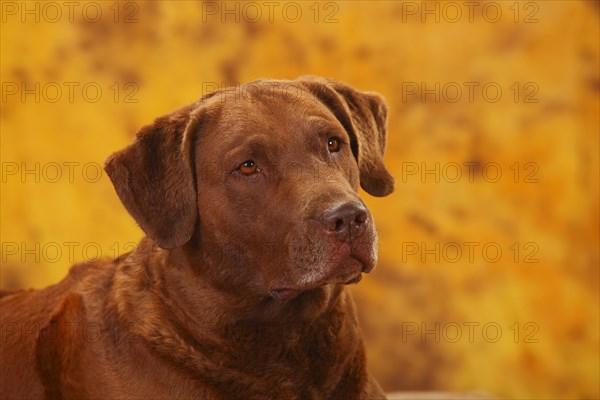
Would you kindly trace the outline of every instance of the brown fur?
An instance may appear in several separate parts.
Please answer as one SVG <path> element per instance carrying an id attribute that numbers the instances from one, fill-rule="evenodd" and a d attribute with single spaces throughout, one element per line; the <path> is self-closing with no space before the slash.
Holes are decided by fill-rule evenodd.
<path id="1" fill-rule="evenodd" d="M 74 266 L 64 281 L 43 290 L 3 293 L 0 302 L 2 322 L 0 389 L 1 398 L 66 398 L 325 399 L 380 399 L 386 397 L 369 374 L 354 305 L 345 285 L 356 281 L 375 267 L 377 237 L 372 219 L 357 193 L 359 183 L 368 193 L 382 197 L 393 191 L 393 180 L 382 163 L 385 144 L 386 107 L 380 95 L 360 92 L 340 83 L 312 76 L 292 81 L 257 81 L 237 89 L 213 93 L 156 121 L 139 132 L 133 144 L 109 157 L 105 167 L 123 204 L 147 235 L 132 253 L 111 261 L 100 261 Z M 246 177 L 236 167 L 247 160 L 254 160 L 261 171 Z M 333 136 L 341 141 L 339 152 L 329 152 L 326 141 Z"/>

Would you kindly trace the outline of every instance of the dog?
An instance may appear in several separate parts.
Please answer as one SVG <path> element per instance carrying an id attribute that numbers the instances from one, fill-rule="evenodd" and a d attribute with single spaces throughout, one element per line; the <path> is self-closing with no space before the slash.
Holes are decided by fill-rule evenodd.
<path id="1" fill-rule="evenodd" d="M 140 130 L 132 144 L 108 157 L 104 167 L 123 205 L 146 235 L 133 251 L 114 260 L 97 260 L 73 266 L 65 280 L 42 290 L 3 292 L 0 304 L 2 330 L 0 394 L 5 399 L 129 399 L 133 398 L 256 399 L 385 399 L 385 394 L 369 372 L 355 308 L 347 287 L 374 269 L 377 261 L 377 236 L 373 218 L 358 194 L 359 186 L 374 197 L 391 194 L 395 182 L 383 162 L 386 139 L 387 109 L 383 97 L 373 92 L 362 92 L 332 80 L 311 76 L 290 80 L 259 80 L 239 87 L 219 90 L 154 121 Z"/>

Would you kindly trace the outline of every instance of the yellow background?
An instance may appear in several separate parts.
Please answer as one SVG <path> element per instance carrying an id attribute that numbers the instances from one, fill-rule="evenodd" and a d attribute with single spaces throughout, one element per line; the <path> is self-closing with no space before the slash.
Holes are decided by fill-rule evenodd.
<path id="1" fill-rule="evenodd" d="M 248 82 L 261 77 L 288 78 L 311 73 L 344 81 L 360 89 L 377 91 L 386 97 L 389 108 L 389 140 L 386 161 L 396 179 L 396 192 L 383 200 L 363 195 L 374 215 L 380 234 L 380 264 L 375 272 L 353 289 L 367 343 L 371 371 L 386 390 L 478 390 L 515 399 L 590 399 L 599 397 L 599 86 L 599 2 L 567 1 L 527 2 L 474 2 L 472 18 L 463 2 L 321 2 L 273 3 L 273 20 L 265 2 L 246 3 L 146 2 L 75 2 L 73 13 L 59 1 L 61 16 L 47 3 L 2 1 L 1 62 L 2 91 L 1 126 L 2 190 L 1 195 L 2 287 L 42 287 L 62 279 L 71 263 L 95 256 L 122 254 L 143 235 L 119 202 L 105 173 L 96 179 L 97 168 L 110 153 L 128 144 L 138 129 L 160 115 L 192 101 L 211 88 Z M 493 88 L 503 90 L 497 102 Z M 470 99 L 468 85 L 477 85 Z M 498 168 L 503 175 L 494 183 Z"/>

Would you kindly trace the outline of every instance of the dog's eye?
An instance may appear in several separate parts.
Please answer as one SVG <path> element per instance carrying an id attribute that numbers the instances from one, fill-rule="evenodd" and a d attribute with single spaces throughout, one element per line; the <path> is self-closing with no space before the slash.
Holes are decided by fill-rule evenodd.
<path id="1" fill-rule="evenodd" d="M 254 161 L 250 160 L 247 160 L 239 165 L 238 170 L 244 174 L 245 175 L 251 175 L 259 171 L 259 169 L 257 165 Z"/>
<path id="2" fill-rule="evenodd" d="M 328 149 L 331 153 L 338 152 L 340 149 L 340 142 L 338 138 L 334 137 L 330 137 L 328 140 Z"/>

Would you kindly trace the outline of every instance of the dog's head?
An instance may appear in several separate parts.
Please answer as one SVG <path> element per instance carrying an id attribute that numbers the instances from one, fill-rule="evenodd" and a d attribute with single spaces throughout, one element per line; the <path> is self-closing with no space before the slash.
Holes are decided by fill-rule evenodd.
<path id="1" fill-rule="evenodd" d="M 214 284 L 239 294 L 251 293 L 286 301 L 303 293 L 360 280 L 361 273 L 373 270 L 377 259 L 377 235 L 372 217 L 357 193 L 359 185 L 371 195 L 384 196 L 393 191 L 393 180 L 383 163 L 386 134 L 386 107 L 381 95 L 356 90 L 344 84 L 316 77 L 304 77 L 294 81 L 257 81 L 235 89 L 224 90 L 205 96 L 197 102 L 160 118 L 140 131 L 133 144 L 109 157 L 105 167 L 123 204 L 148 236 L 165 249 L 184 247 L 196 263 L 200 263 Z"/>

